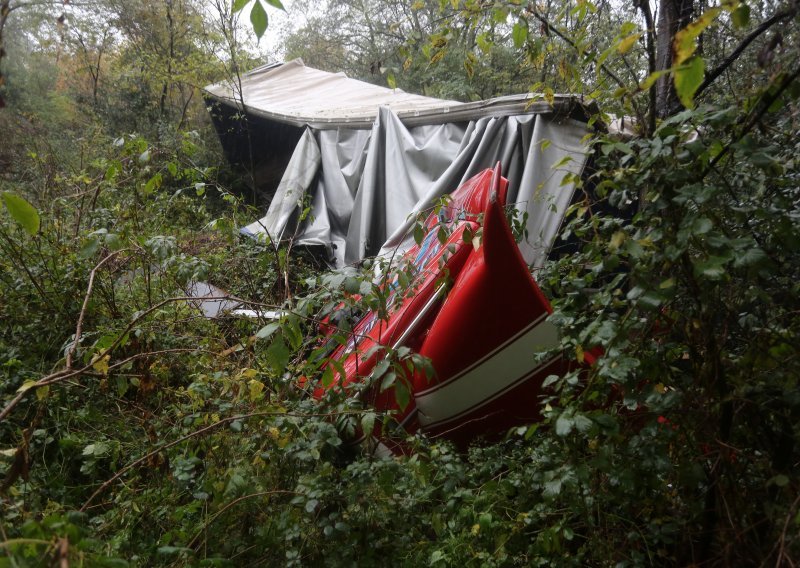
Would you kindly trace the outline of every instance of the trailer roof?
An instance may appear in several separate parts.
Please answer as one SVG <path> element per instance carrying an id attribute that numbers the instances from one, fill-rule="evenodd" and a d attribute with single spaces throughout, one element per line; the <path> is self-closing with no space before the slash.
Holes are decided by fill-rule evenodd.
<path id="1" fill-rule="evenodd" d="M 392 89 L 349 78 L 344 73 L 330 73 L 305 66 L 300 58 L 281 64 L 268 64 L 244 74 L 239 81 L 225 81 L 204 87 L 207 95 L 225 104 L 241 108 L 243 102 L 245 111 L 275 121 L 296 126 L 310 126 L 317 129 L 329 129 L 344 126 L 351 128 L 371 128 L 380 107 L 389 107 L 406 125 L 438 124 L 472 120 L 486 116 L 504 116 L 518 114 L 555 112 L 571 114 L 585 105 L 579 98 L 568 95 L 557 95 L 549 102 L 541 95 L 529 93 L 466 103 L 406 93 L 400 89 Z"/>

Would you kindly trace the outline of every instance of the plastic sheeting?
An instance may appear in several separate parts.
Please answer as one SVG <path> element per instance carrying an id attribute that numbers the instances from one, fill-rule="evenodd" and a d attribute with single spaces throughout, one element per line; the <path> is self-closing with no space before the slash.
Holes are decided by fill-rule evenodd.
<path id="1" fill-rule="evenodd" d="M 318 130 L 307 128 L 295 150 L 266 216 L 242 229 L 247 234 L 268 234 L 271 239 L 294 238 L 297 244 L 326 246 L 331 262 L 337 266 L 356 262 L 367 256 L 404 250 L 409 247 L 415 214 L 433 205 L 440 198 L 480 171 L 501 161 L 503 175 L 509 179 L 508 203 L 513 205 L 519 214 L 527 213 L 527 236 L 519 245 L 529 265 L 540 266 L 552 246 L 574 191 L 571 176 L 580 175 L 587 159 L 587 150 L 583 142 L 588 127 L 585 123 L 552 114 L 522 114 L 484 117 L 469 121 L 407 127 L 391 109 L 382 106 L 370 130 L 340 127 L 336 129 Z M 310 214 L 300 221 L 298 213 L 304 203 L 310 205 Z"/>

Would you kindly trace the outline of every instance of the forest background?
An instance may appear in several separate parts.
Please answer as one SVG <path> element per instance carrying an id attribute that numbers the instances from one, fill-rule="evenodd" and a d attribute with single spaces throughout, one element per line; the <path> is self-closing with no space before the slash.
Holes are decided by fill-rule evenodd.
<path id="1" fill-rule="evenodd" d="M 282 8 L 278 0 L 0 0 L 0 508 L 0 566 L 255 565 L 795 565 L 800 559 L 800 323 L 799 6 L 793 1 L 638 0 L 630 4 L 603 1 L 357 0 L 291 4 L 287 27 L 270 26 Z M 581 241 L 578 252 L 550 262 L 536 277 L 552 301 L 565 355 L 581 363 L 586 350 L 600 346 L 606 355 L 592 368 L 550 380 L 541 423 L 513 430 L 502 441 L 459 452 L 443 441 L 414 437 L 407 457 L 379 459 L 343 449 L 343 441 L 357 424 L 368 429 L 386 418 L 340 393 L 321 403 L 309 401 L 295 379 L 322 375 L 315 320 L 357 289 L 366 305 L 379 305 L 383 294 L 366 271 L 327 272 L 308 254 L 289 245 L 241 239 L 235 228 L 260 215 L 247 196 L 250 171 L 231 170 L 223 158 L 199 88 L 266 62 L 255 50 L 251 30 L 287 57 L 374 83 L 445 98 L 471 100 L 520 92 L 570 92 L 596 101 L 603 112 L 592 118 L 591 161 L 563 234 Z M 209 279 L 253 306 L 287 309 L 280 322 L 204 319 L 184 298 L 187 282 Z M 405 389 L 401 353 L 387 353 L 390 364 L 368 380 L 399 392 Z M 603 128 L 613 116 L 627 116 L 635 135 L 621 139 Z"/>

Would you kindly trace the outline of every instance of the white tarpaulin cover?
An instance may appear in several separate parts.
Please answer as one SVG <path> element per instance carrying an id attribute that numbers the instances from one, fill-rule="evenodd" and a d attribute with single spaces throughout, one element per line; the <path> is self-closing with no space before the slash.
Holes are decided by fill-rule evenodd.
<path id="1" fill-rule="evenodd" d="M 560 96 L 550 103 L 532 102 L 529 94 L 469 103 L 460 103 L 407 94 L 306 67 L 298 60 L 279 66 L 267 66 L 243 77 L 241 94 L 224 83 L 205 88 L 215 101 L 238 107 L 243 99 L 246 113 L 264 119 L 305 128 L 264 217 L 242 229 L 247 234 L 268 234 L 273 240 L 293 237 L 298 244 L 326 246 L 337 267 L 365 257 L 410 246 L 413 214 L 428 207 L 480 171 L 501 161 L 503 175 L 509 179 L 508 203 L 527 216 L 528 237 L 520 244 L 527 263 L 539 266 L 549 252 L 574 191 L 570 176 L 580 175 L 587 157 L 584 139 L 589 129 L 585 123 L 569 117 L 576 104 L 572 98 Z M 299 222 L 299 206 L 306 199 L 312 213 Z"/>

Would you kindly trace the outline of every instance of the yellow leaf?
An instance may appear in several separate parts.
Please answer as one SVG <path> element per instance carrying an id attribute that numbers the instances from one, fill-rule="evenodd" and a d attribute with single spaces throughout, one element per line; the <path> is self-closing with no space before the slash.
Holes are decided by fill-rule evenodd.
<path id="1" fill-rule="evenodd" d="M 25 392 L 26 391 L 33 387 L 37 384 L 37 381 L 32 379 L 31 379 L 24 381 L 22 385 L 17 389 L 17 393 Z"/>
<path id="2" fill-rule="evenodd" d="M 36 391 L 37 400 L 41 400 L 40 401 L 44 399 L 48 396 L 49 392 L 49 386 L 44 386 Z"/>
<path id="3" fill-rule="evenodd" d="M 622 39 L 618 45 L 617 49 L 620 54 L 624 54 L 630 51 L 633 46 L 636 42 L 641 36 L 641 33 L 636 33 Z"/>
<path id="4" fill-rule="evenodd" d="M 662 383 L 658 383 L 654 388 L 660 394 L 664 394 L 666 391 L 666 387 Z"/>
<path id="5" fill-rule="evenodd" d="M 626 234 L 622 231 L 617 231 L 612 235 L 609 246 L 609 250 L 618 250 L 624 242 L 626 238 Z"/>
<path id="6" fill-rule="evenodd" d="M 98 372 L 105 376 L 108 374 L 110 355 L 106 354 L 106 355 L 100 358 L 95 357 L 92 362 L 92 367 Z"/>
<path id="7" fill-rule="evenodd" d="M 545 99 L 551 106 L 554 104 L 555 94 L 553 90 L 554 89 L 547 87 L 549 88 L 545 88 L 543 94 Z"/>
<path id="8" fill-rule="evenodd" d="M 676 34 L 673 41 L 673 66 L 679 66 L 691 57 L 694 53 L 697 47 L 696 40 L 704 30 L 712 24 L 721 11 L 721 7 L 717 7 L 709 9 L 705 12 L 696 20 L 692 22 Z"/>
<path id="9" fill-rule="evenodd" d="M 262 382 L 253 379 L 248 382 L 249 392 L 249 401 L 253 402 L 263 397 L 263 393 L 265 386 Z"/>
<path id="10" fill-rule="evenodd" d="M 662 76 L 668 72 L 668 70 L 660 70 L 652 73 L 641 82 L 638 87 L 640 91 L 645 91 L 649 89 L 655 84 L 658 78 Z"/>
<path id="11" fill-rule="evenodd" d="M 575 349 L 576 353 L 576 358 L 579 363 L 584 363 L 585 357 L 584 351 L 581 345 L 577 345 Z"/>

